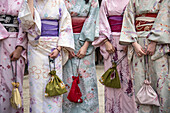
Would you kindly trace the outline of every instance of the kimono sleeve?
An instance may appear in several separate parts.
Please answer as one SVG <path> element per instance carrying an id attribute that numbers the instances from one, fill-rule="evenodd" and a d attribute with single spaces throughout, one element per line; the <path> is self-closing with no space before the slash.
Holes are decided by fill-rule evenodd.
<path id="1" fill-rule="evenodd" d="M 148 38 L 149 40 L 157 42 L 159 44 L 170 44 L 170 18 L 169 9 L 170 9 L 168 5 L 170 5 L 170 4 L 169 0 L 163 0 L 161 4 L 160 5 L 160 9 L 158 13 L 157 18 L 156 18 L 154 23 L 150 34 Z"/>
<path id="2" fill-rule="evenodd" d="M 96 47 L 98 47 L 102 45 L 102 43 L 105 39 L 109 39 L 111 34 L 111 30 L 107 17 L 108 14 L 107 13 L 106 1 L 104 0 L 103 0 L 101 4 L 99 15 L 100 15 L 99 20 L 99 29 L 100 27 L 99 32 L 99 38 L 95 39 L 95 40 L 92 44 Z"/>
<path id="3" fill-rule="evenodd" d="M 19 25 L 19 31 L 17 39 L 17 43 L 16 46 L 21 46 L 25 49 L 27 49 L 27 41 L 26 32 L 24 32 L 20 24 Z"/>
<path id="4" fill-rule="evenodd" d="M 98 0 L 92 0 L 91 3 L 90 10 L 88 16 L 85 21 L 81 32 L 80 37 L 79 39 L 81 44 L 83 45 L 85 41 L 93 42 L 95 37 L 95 35 L 96 23 L 99 10 L 99 7 Z"/>
<path id="5" fill-rule="evenodd" d="M 19 14 L 18 19 L 20 24 L 24 31 L 28 33 L 29 37 L 29 39 L 30 41 L 35 39 L 41 35 L 41 19 L 39 14 L 35 8 L 34 9 L 34 19 L 33 17 L 30 10 L 27 2 L 25 2 L 27 1 L 23 2 L 23 4 L 19 12 Z"/>
<path id="6" fill-rule="evenodd" d="M 24 51 L 23 50 L 22 55 L 26 60 L 26 53 L 28 40 L 26 34 L 26 32 L 24 32 L 20 24 L 19 27 L 19 31 L 16 43 L 16 47 L 19 46 L 23 47 Z"/>
<path id="7" fill-rule="evenodd" d="M 135 27 L 135 4 L 134 0 L 130 0 L 127 7 L 126 8 L 125 12 L 124 13 L 123 22 L 122 26 L 120 39 L 119 42 L 121 44 L 130 44 L 137 41 L 137 35 Z"/>
<path id="8" fill-rule="evenodd" d="M 99 37 L 99 12 L 97 18 L 96 23 L 95 36 L 95 38 Z"/>
<path id="9" fill-rule="evenodd" d="M 59 25 L 59 37 L 58 46 L 61 46 L 65 48 L 70 51 L 73 51 L 75 49 L 74 44 L 74 39 L 73 32 L 72 28 L 71 17 L 68 11 L 67 10 L 67 9 L 63 0 L 60 0 L 60 4 L 59 8 L 60 6 L 59 10 L 60 14 Z"/>

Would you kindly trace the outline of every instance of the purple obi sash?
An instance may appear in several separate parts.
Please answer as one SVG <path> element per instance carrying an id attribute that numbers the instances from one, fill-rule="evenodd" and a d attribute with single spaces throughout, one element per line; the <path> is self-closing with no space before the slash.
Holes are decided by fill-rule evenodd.
<path id="1" fill-rule="evenodd" d="M 43 19 L 40 21 L 42 22 L 41 31 L 41 36 L 59 36 L 59 25 L 58 20 Z"/>
<path id="2" fill-rule="evenodd" d="M 121 15 L 112 15 L 114 16 L 109 16 L 108 19 L 111 29 L 112 32 L 121 32 L 122 24 L 123 20 L 123 16 Z"/>

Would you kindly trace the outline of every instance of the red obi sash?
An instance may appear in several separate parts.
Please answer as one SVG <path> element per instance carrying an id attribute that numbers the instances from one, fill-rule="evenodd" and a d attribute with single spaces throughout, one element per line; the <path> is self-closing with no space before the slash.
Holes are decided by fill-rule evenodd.
<path id="1" fill-rule="evenodd" d="M 72 23 L 73 33 L 80 33 L 84 24 L 84 23 L 86 19 L 85 17 L 72 17 Z"/>
<path id="2" fill-rule="evenodd" d="M 154 20 L 148 21 L 149 20 L 144 21 L 146 20 L 137 20 L 137 18 L 135 22 L 136 30 L 137 32 L 144 31 L 150 31 L 154 22 Z M 149 17 L 156 18 L 157 17 L 157 13 L 149 13 L 145 14 L 137 15 L 136 18 L 141 17 Z"/>
<path id="3" fill-rule="evenodd" d="M 123 17 L 122 15 L 112 15 L 114 16 L 109 16 L 108 19 L 110 26 L 112 32 L 121 32 L 122 25 Z"/>

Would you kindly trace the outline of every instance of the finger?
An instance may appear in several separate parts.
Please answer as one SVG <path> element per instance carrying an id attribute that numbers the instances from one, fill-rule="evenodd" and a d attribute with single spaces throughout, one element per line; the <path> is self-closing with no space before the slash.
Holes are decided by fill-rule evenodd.
<path id="1" fill-rule="evenodd" d="M 139 51 L 137 54 L 138 57 L 141 57 L 142 55 Z"/>
<path id="2" fill-rule="evenodd" d="M 148 54 L 151 56 L 154 54 L 151 52 Z"/>
<path id="3" fill-rule="evenodd" d="M 114 50 L 114 47 L 111 51 L 112 53 L 116 52 Z"/>
<path id="4" fill-rule="evenodd" d="M 14 53 L 13 51 L 11 58 L 12 61 L 16 61 L 18 59 Z"/>
<path id="5" fill-rule="evenodd" d="M 69 59 L 72 59 L 73 58 L 72 53 L 69 53 Z"/>
<path id="6" fill-rule="evenodd" d="M 53 52 L 49 54 L 50 58 L 52 56 Z"/>
<path id="7" fill-rule="evenodd" d="M 80 54 L 80 58 L 83 58 L 85 56 L 82 54 Z"/>
<path id="8" fill-rule="evenodd" d="M 112 52 L 111 50 L 107 50 L 107 51 L 110 55 Z"/>
<path id="9" fill-rule="evenodd" d="M 71 52 L 73 57 L 75 56 L 75 53 L 73 52 Z"/>
<path id="10" fill-rule="evenodd" d="M 145 51 L 143 49 L 142 48 L 140 52 L 139 50 L 140 54 L 146 55 Z"/>
<path id="11" fill-rule="evenodd" d="M 53 52 L 50 53 L 52 54 L 48 55 L 52 58 L 54 58 L 55 54 L 54 50 Z"/>
<path id="12" fill-rule="evenodd" d="M 82 57 L 86 56 L 81 54 L 79 58 L 84 58 Z"/>
<path id="13" fill-rule="evenodd" d="M 13 55 L 11 59 L 12 61 L 16 61 L 16 59 Z"/>
<path id="14" fill-rule="evenodd" d="M 14 56 L 14 61 L 18 60 L 20 58 L 15 58 Z"/>
<path id="15" fill-rule="evenodd" d="M 13 52 L 9 55 L 10 59 L 12 59 L 13 55 Z"/>
<path id="16" fill-rule="evenodd" d="M 54 58 L 58 57 L 54 54 L 50 56 L 52 57 L 50 58 Z"/>
<path id="17" fill-rule="evenodd" d="M 56 51 L 55 53 L 53 53 L 51 57 L 54 58 L 55 58 L 59 55 L 58 54 Z"/>
<path id="18" fill-rule="evenodd" d="M 81 55 L 77 55 L 78 58 L 81 58 Z"/>
<path id="19" fill-rule="evenodd" d="M 78 57 L 80 54 L 80 49 L 77 54 Z"/>
<path id="20" fill-rule="evenodd" d="M 14 58 L 12 56 L 11 61 L 14 61 Z"/>
<path id="21" fill-rule="evenodd" d="M 115 51 L 115 47 L 112 46 L 112 49 L 114 53 Z"/>

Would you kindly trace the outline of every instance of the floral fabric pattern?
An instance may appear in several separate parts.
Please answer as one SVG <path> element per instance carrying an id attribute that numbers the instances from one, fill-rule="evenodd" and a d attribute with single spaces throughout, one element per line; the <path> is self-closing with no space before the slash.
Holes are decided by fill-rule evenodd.
<path id="1" fill-rule="evenodd" d="M 111 29 L 108 19 L 108 17 L 115 16 L 123 16 L 123 14 L 127 4 L 128 4 L 129 0 L 121 0 L 123 1 L 115 0 L 103 0 L 101 4 L 100 11 L 100 16 L 99 20 L 100 24 L 99 25 L 99 38 L 94 41 L 93 44 L 94 46 L 99 47 L 100 47 L 100 51 L 102 55 L 104 58 L 104 70 L 107 71 L 111 66 L 112 68 L 112 64 L 111 60 L 114 59 L 115 61 L 123 57 L 126 53 L 122 51 L 120 51 L 126 47 L 119 44 L 120 32 L 112 32 Z M 105 87 L 105 113 L 135 113 L 136 111 L 135 106 L 134 93 L 131 79 L 129 71 L 129 65 L 128 67 L 127 57 L 125 57 L 125 58 L 117 67 L 118 72 L 121 83 L 121 88 L 119 89 Z M 116 54 L 110 54 L 106 51 L 105 44 L 102 42 L 106 39 L 108 39 L 110 43 L 114 46 L 117 51 L 116 50 Z"/>
<path id="2" fill-rule="evenodd" d="M 50 97 L 45 97 L 45 88 L 50 79 L 50 75 L 47 74 L 50 72 L 48 57 L 48 56 L 57 46 L 61 46 L 62 48 L 61 52 L 59 54 L 55 60 L 55 67 L 57 76 L 62 80 L 63 79 L 63 75 L 62 71 L 63 67 L 63 59 L 66 58 L 65 61 L 67 60 L 68 56 L 66 56 L 67 51 L 62 51 L 66 49 L 72 51 L 74 50 L 74 41 L 71 23 L 71 18 L 66 8 L 65 4 L 63 0 L 46 0 L 40 1 L 34 0 L 35 10 L 34 20 L 33 18 L 30 11 L 27 3 L 25 2 L 22 7 L 20 11 L 19 18 L 21 25 L 23 28 L 28 34 L 28 40 L 29 38 L 28 47 L 28 64 L 30 87 L 30 112 L 35 113 L 62 113 L 62 95 L 58 96 Z M 48 24 L 48 19 L 57 21 L 59 24 L 58 29 L 59 27 L 59 36 L 42 36 L 41 33 L 41 26 L 43 25 L 41 19 L 46 19 Z"/>
<path id="3" fill-rule="evenodd" d="M 90 43 L 90 46 L 89 46 L 86 54 L 88 55 L 81 59 L 80 60 L 80 64 L 78 64 L 79 60 L 79 59 L 75 57 L 68 61 L 64 67 L 63 72 L 64 81 L 68 90 L 68 93 L 64 95 L 63 109 L 63 113 L 98 113 L 99 111 L 98 95 L 97 88 L 97 80 L 95 66 L 95 59 L 94 48 Z M 74 41 L 75 49 L 74 53 L 77 54 L 77 53 L 84 43 L 86 41 L 90 41 L 90 42 L 94 41 L 95 36 L 97 36 L 97 30 L 95 30 L 97 26 L 96 23 L 97 23 L 97 19 L 99 7 L 98 4 L 98 0 L 89 0 L 89 4 L 88 2 L 86 5 L 85 0 L 65 0 L 65 3 L 69 12 L 73 19 L 75 17 L 77 18 L 82 17 L 86 18 L 85 23 L 84 21 L 83 27 L 80 33 L 74 33 Z M 76 103 L 70 102 L 67 98 L 68 94 L 72 84 L 72 76 L 77 76 L 77 71 L 76 71 L 79 66 L 80 78 L 80 82 L 79 86 L 82 93 L 82 95 L 83 103 Z"/>
<path id="4" fill-rule="evenodd" d="M 20 83 L 19 90 L 22 98 L 23 88 L 22 90 L 24 72 L 25 66 L 26 54 L 27 44 L 27 40 L 25 32 L 23 32 L 23 30 L 19 24 L 18 29 L 19 30 L 9 29 L 7 28 L 2 25 L 3 22 L 0 22 L 0 112 L 3 113 L 23 113 L 23 106 L 21 109 L 17 110 L 14 109 L 10 104 L 10 99 L 13 87 L 11 83 L 14 79 L 12 74 L 12 70 L 9 56 L 15 49 L 17 46 L 21 46 L 25 49 L 22 53 L 21 57 L 17 60 L 17 81 Z M 14 16 L 16 20 L 11 23 L 18 23 L 17 21 L 18 13 L 22 5 L 23 1 L 24 0 L 1 0 L 0 3 L 0 15 L 8 15 L 8 17 Z M 10 18 L 5 19 L 4 17 L 2 20 L 5 20 L 5 23 L 8 23 L 10 20 Z"/>
<path id="5" fill-rule="evenodd" d="M 167 53 L 170 51 L 169 47 L 170 41 L 169 32 L 166 31 L 170 31 L 169 26 L 169 4 L 169 0 L 130 0 L 130 1 L 125 11 L 124 16 L 122 30 L 120 39 L 120 43 L 128 45 L 128 61 L 131 68 L 131 74 L 134 86 L 135 92 L 135 96 L 139 90 L 142 86 L 143 83 L 145 79 L 144 72 L 144 56 L 140 57 L 138 57 L 133 48 L 130 44 L 136 41 L 143 47 L 147 47 L 151 40 L 157 42 L 156 49 L 154 55 L 148 57 L 149 61 L 148 60 L 149 67 L 148 71 L 148 75 L 151 81 L 151 85 L 158 95 L 159 100 L 160 104 L 160 107 L 155 106 L 143 105 L 137 105 L 137 109 L 139 113 L 166 113 L 170 112 L 169 105 L 170 105 L 169 88 L 170 79 L 169 68 L 169 57 Z M 138 18 L 138 20 L 148 21 L 153 20 L 153 25 L 151 29 L 152 30 L 145 30 L 138 32 L 137 31 L 135 25 L 136 16 L 141 15 L 145 15 L 147 14 L 157 14 L 156 18 L 143 16 Z"/>

